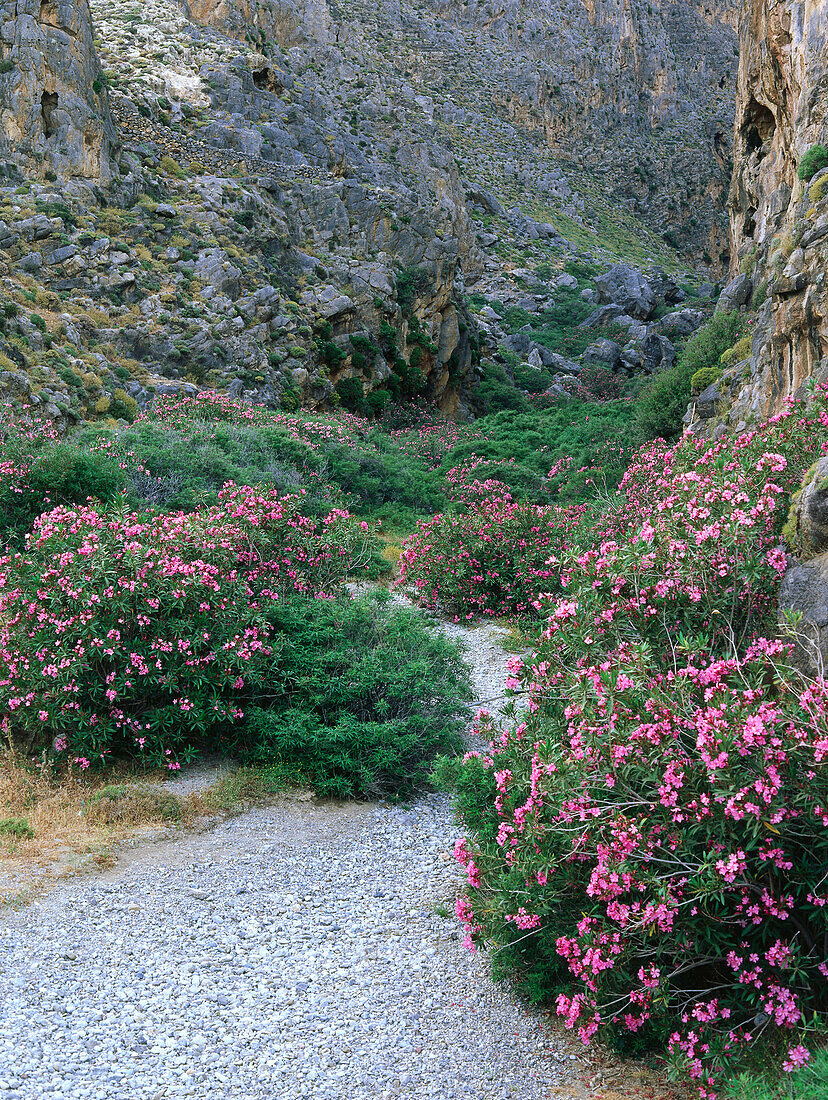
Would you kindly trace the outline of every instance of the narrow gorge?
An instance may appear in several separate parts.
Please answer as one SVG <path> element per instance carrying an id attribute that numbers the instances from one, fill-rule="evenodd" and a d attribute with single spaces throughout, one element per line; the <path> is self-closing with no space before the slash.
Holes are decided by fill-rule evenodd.
<path id="1" fill-rule="evenodd" d="M 826 1100 L 828 1086 L 828 34 L 820 0 L 0 0 L 0 1100 L 329 1097 L 362 1100 Z"/>

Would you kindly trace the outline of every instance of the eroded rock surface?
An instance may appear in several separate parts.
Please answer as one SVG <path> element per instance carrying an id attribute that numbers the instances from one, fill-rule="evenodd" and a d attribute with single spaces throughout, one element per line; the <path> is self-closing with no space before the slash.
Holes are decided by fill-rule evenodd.
<path id="1" fill-rule="evenodd" d="M 116 137 L 109 113 L 107 92 L 93 41 L 92 23 L 87 0 L 6 0 L 0 7 L 0 38 L 4 71 L 0 77 L 0 139 L 6 156 L 10 156 L 31 175 L 42 175 L 47 169 L 61 176 L 81 176 L 94 179 L 109 178 Z"/>
<path id="2" fill-rule="evenodd" d="M 747 368 L 740 364 L 726 380 L 730 406 L 726 421 L 737 429 L 778 411 L 787 397 L 798 392 L 817 371 L 828 350 L 828 295 L 825 284 L 828 237 L 828 195 L 823 174 L 803 181 L 797 171 L 809 148 L 828 142 L 828 122 L 825 110 L 825 78 L 828 67 L 828 5 L 822 2 L 810 4 L 748 0 L 741 18 L 733 178 L 730 200 L 733 245 L 732 283 L 727 292 L 730 307 L 748 306 L 754 312 L 752 353 Z"/>

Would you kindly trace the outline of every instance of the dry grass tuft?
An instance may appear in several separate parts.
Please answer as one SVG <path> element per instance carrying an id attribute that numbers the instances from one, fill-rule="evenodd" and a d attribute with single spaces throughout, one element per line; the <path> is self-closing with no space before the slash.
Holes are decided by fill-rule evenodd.
<path id="1" fill-rule="evenodd" d="M 112 845 L 139 831 L 151 831 L 153 826 L 188 823 L 196 812 L 173 795 L 125 776 L 120 783 L 69 773 L 57 775 L 44 763 L 39 765 L 13 749 L 0 750 L 0 900 L 12 898 L 20 893 L 21 881 L 26 889 L 32 881 L 65 876 L 89 866 L 107 867 L 113 862 Z"/>
<path id="2" fill-rule="evenodd" d="M 187 800 L 192 809 L 207 814 L 234 812 L 246 804 L 270 798 L 303 785 L 302 777 L 295 771 L 274 765 L 266 768 L 240 768 L 220 778 L 206 790 L 191 794 Z"/>
<path id="3" fill-rule="evenodd" d="M 392 565 L 397 565 L 400 560 L 403 548 L 402 544 L 396 542 L 390 539 L 381 539 L 382 544 L 381 557 Z"/>
<path id="4" fill-rule="evenodd" d="M 188 823 L 192 816 L 192 812 L 186 801 L 175 795 L 145 784 L 108 784 L 91 793 L 83 809 L 86 819 L 95 825 L 104 826 L 133 826 L 157 822 Z"/>
<path id="5" fill-rule="evenodd" d="M 535 647 L 537 636 L 531 629 L 527 630 L 507 620 L 498 620 L 498 625 L 505 627 L 505 632 L 499 639 L 501 645 L 506 652 L 518 655 L 524 655 Z"/>
<path id="6" fill-rule="evenodd" d="M 301 777 L 283 768 L 241 768 L 222 775 L 208 787 L 180 796 L 164 787 L 162 777 L 140 775 L 123 770 L 120 774 L 101 776 L 54 772 L 45 762 L 39 765 L 12 748 L 0 749 L 0 905 L 25 904 L 41 886 L 82 871 L 110 866 L 115 862 L 113 849 L 127 840 L 169 835 L 167 829 L 192 827 L 301 785 Z"/>

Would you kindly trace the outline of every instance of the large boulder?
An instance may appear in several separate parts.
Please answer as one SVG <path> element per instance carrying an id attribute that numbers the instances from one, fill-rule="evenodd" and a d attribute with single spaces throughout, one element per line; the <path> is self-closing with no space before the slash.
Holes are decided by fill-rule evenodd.
<path id="1" fill-rule="evenodd" d="M 697 417 L 703 420 L 708 420 L 716 416 L 720 409 L 722 400 L 724 395 L 720 387 L 720 383 L 717 381 L 712 383 L 699 393 L 695 400 L 695 410 Z"/>
<path id="2" fill-rule="evenodd" d="M 801 490 L 794 498 L 786 534 L 795 546 L 800 557 L 806 560 L 828 551 L 828 457 L 824 457 L 811 467 L 805 476 Z"/>
<path id="3" fill-rule="evenodd" d="M 748 304 L 753 288 L 751 277 L 744 274 L 739 274 L 725 286 L 720 295 L 715 308 L 715 313 L 735 311 Z"/>
<path id="4" fill-rule="evenodd" d="M 504 216 L 505 210 L 501 203 L 488 191 L 482 187 L 475 185 L 470 185 L 467 189 L 466 194 L 471 201 L 483 209 L 485 213 L 497 216 Z"/>
<path id="5" fill-rule="evenodd" d="M 672 276 L 668 275 L 660 268 L 653 268 L 647 272 L 647 280 L 657 297 L 669 304 L 674 304 L 684 301 L 687 296 Z"/>
<path id="6" fill-rule="evenodd" d="M 665 337 L 651 333 L 642 342 L 640 346 L 643 370 L 650 375 L 669 369 L 676 362 L 676 350 L 672 342 Z"/>
<path id="7" fill-rule="evenodd" d="M 828 665 L 828 553 L 823 553 L 807 562 L 800 562 L 793 565 L 786 571 L 781 584 L 779 599 L 780 622 L 785 632 L 790 631 L 794 644 L 794 661 L 803 672 L 812 677 L 825 678 Z"/>
<path id="8" fill-rule="evenodd" d="M 600 327 L 609 322 L 614 321 L 623 316 L 626 316 L 625 309 L 621 304 L 606 304 L 599 307 L 594 311 L 583 321 L 579 323 L 578 328 L 583 330 Z"/>
<path id="9" fill-rule="evenodd" d="M 641 273 L 625 263 L 617 263 L 593 280 L 602 302 L 616 304 L 622 306 L 624 312 L 637 319 L 646 320 L 652 315 L 656 305 L 656 293 Z"/>
<path id="10" fill-rule="evenodd" d="M 583 365 L 592 365 L 605 367 L 613 371 L 619 370 L 622 365 L 622 348 L 614 341 L 604 338 L 599 338 L 585 349 L 582 356 Z"/>
<path id="11" fill-rule="evenodd" d="M 707 316 L 703 311 L 685 308 L 665 315 L 657 324 L 661 332 L 665 334 L 678 337 L 690 335 L 706 322 Z"/>

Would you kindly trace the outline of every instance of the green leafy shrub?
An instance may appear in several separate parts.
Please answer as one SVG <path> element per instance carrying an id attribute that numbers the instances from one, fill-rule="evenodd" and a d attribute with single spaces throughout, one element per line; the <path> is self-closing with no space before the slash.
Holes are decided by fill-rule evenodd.
<path id="1" fill-rule="evenodd" d="M 463 704 L 469 697 L 468 674 L 456 648 L 409 609 L 391 604 L 386 597 L 374 596 L 351 600 L 283 602 L 272 606 L 268 616 L 274 638 L 283 638 L 277 669 L 262 682 L 260 704 L 249 709 L 236 749 L 247 762 L 280 764 L 300 770 L 321 796 L 345 798 L 383 794 L 410 795 L 424 782 L 436 753 L 460 748 Z M 278 696 L 272 691 L 273 680 L 278 684 Z"/>
<path id="2" fill-rule="evenodd" d="M 137 504 L 191 510 L 202 504 L 215 504 L 222 486 L 228 482 L 248 486 L 266 485 L 284 493 L 306 492 L 306 511 L 318 511 L 342 502 L 342 496 L 320 477 L 322 461 L 315 451 L 281 427 L 273 425 L 255 425 L 210 424 L 194 421 L 179 428 L 167 427 L 150 420 L 141 420 L 122 432 L 87 430 L 79 434 L 79 442 L 90 450 L 113 451 L 128 476 L 132 494 Z"/>
<path id="3" fill-rule="evenodd" d="M 365 395 L 362 381 L 357 377 L 353 376 L 339 379 L 334 386 L 342 407 L 351 412 L 360 413 L 365 410 Z"/>
<path id="4" fill-rule="evenodd" d="M 812 184 L 808 191 L 808 198 L 811 203 L 816 204 L 822 200 L 828 192 L 828 176 L 823 176 Z"/>
<path id="5" fill-rule="evenodd" d="M 135 419 L 138 414 L 138 405 L 136 400 L 122 389 L 118 388 L 113 391 L 109 404 L 108 411 L 109 415 L 115 418 L 125 420 L 131 423 Z"/>
<path id="6" fill-rule="evenodd" d="M 529 400 L 509 379 L 503 366 L 490 360 L 482 363 L 483 375 L 474 392 L 474 401 L 480 415 L 485 416 L 505 410 L 526 411 L 532 408 Z"/>
<path id="7" fill-rule="evenodd" d="M 691 388 L 691 395 L 697 395 L 718 380 L 722 375 L 721 369 L 717 367 L 704 367 L 694 373 L 691 379 L 690 390 Z"/>
<path id="8" fill-rule="evenodd" d="M 112 503 L 125 486 L 128 478 L 111 455 L 90 453 L 72 442 L 55 442 L 48 443 L 40 454 L 22 456 L 18 465 L 4 471 L 6 475 L 0 482 L 0 537 L 7 541 L 18 541 L 41 513 L 59 505 L 77 505 L 93 498 L 105 504 Z"/>
<path id="9" fill-rule="evenodd" d="M 34 831 L 25 818 L 6 818 L 0 819 L 0 836 L 6 836 L 18 839 L 33 839 L 35 835 Z"/>
<path id="10" fill-rule="evenodd" d="M 828 148 L 820 144 L 816 144 L 807 150 L 803 155 L 800 161 L 797 172 L 798 176 L 801 180 L 808 181 L 819 171 L 828 166 Z"/>
<path id="11" fill-rule="evenodd" d="M 319 348 L 319 356 L 323 363 L 331 370 L 337 370 L 346 359 L 346 354 L 336 343 L 331 340 L 321 341 Z"/>
<path id="12" fill-rule="evenodd" d="M 432 276 L 428 268 L 424 267 L 413 266 L 401 270 L 398 274 L 396 280 L 397 298 L 400 309 L 404 315 L 409 314 L 417 297 L 428 290 L 432 280 Z"/>
<path id="13" fill-rule="evenodd" d="M 435 472 L 425 470 L 420 463 L 390 447 L 382 450 L 364 445 L 358 447 L 330 444 L 323 448 L 326 476 L 355 500 L 355 505 L 359 510 L 374 509 L 388 503 L 393 503 L 422 512 L 432 512 L 445 504 L 440 478 Z"/>
<path id="14" fill-rule="evenodd" d="M 169 176 L 182 180 L 186 178 L 186 174 L 176 160 L 168 155 L 163 155 L 159 162 L 159 167 L 162 172 Z"/>
<path id="15" fill-rule="evenodd" d="M 389 391 L 385 390 L 373 390 L 366 395 L 365 402 L 366 410 L 371 417 L 376 418 L 381 417 L 383 412 L 391 397 Z"/>
<path id="16" fill-rule="evenodd" d="M 724 1084 L 721 1094 L 722 1100 L 824 1100 L 828 1095 L 828 1052 L 822 1050 L 815 1052 L 811 1062 L 804 1067 L 782 1076 L 771 1071 L 760 1074 L 749 1072 L 740 1073 Z"/>
<path id="17" fill-rule="evenodd" d="M 641 392 L 636 404 L 636 417 L 645 438 L 675 439 L 681 432 L 683 415 L 691 395 L 691 380 L 698 370 L 718 366 L 722 354 L 734 344 L 737 338 L 741 337 L 748 322 L 738 313 L 723 312 L 714 315 L 709 324 L 692 335 L 680 353 L 674 366 L 651 379 Z"/>
<path id="18" fill-rule="evenodd" d="M 746 335 L 741 338 L 730 348 L 723 352 L 720 358 L 721 364 L 726 366 L 733 362 L 739 362 L 749 357 L 751 352 L 752 340 L 750 335 Z"/>
<path id="19" fill-rule="evenodd" d="M 623 401 L 592 402 L 572 400 L 568 402 L 558 402 L 548 408 L 535 408 L 527 401 L 520 409 L 499 411 L 476 421 L 474 438 L 459 442 L 447 451 L 440 467 L 448 477 L 450 470 L 474 459 L 482 460 L 476 471 L 478 479 L 494 478 L 506 485 L 515 496 L 542 503 L 557 499 L 584 500 L 594 496 L 596 489 L 611 491 L 618 484 L 640 439 L 631 404 Z"/>

